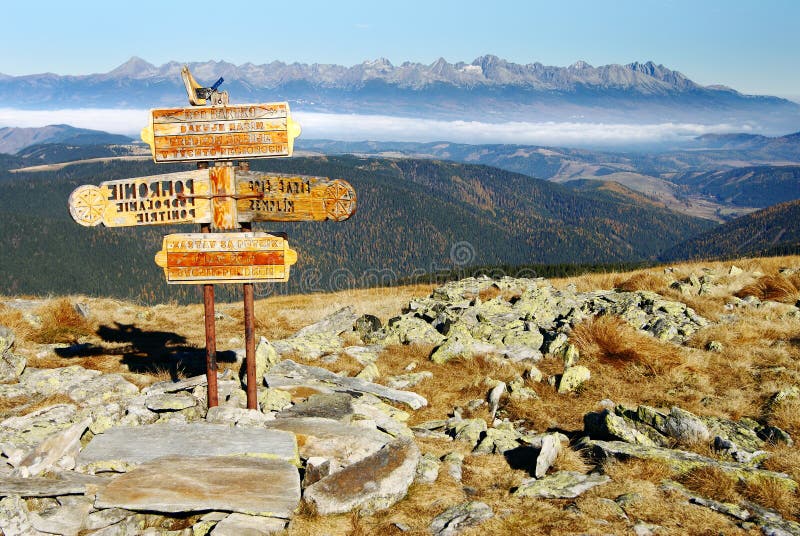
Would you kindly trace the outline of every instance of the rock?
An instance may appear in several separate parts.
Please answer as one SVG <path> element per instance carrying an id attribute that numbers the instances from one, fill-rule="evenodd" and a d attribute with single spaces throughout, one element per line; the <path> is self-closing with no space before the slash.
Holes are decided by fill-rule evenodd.
<path id="1" fill-rule="evenodd" d="M 413 433 L 405 423 L 411 415 L 382 402 L 376 397 L 368 395 L 364 395 L 352 401 L 354 414 L 354 423 L 359 419 L 365 419 L 372 420 L 380 430 L 396 438 L 403 437 L 413 437 Z"/>
<path id="2" fill-rule="evenodd" d="M 232 513 L 217 524 L 211 532 L 211 536 L 260 536 L 282 532 L 285 528 L 287 523 L 286 520 L 274 517 L 270 517 L 247 515 L 239 513 Z"/>
<path id="3" fill-rule="evenodd" d="M 537 457 L 534 475 L 537 478 L 541 478 L 545 476 L 548 470 L 556 459 L 561 449 L 561 445 L 560 440 L 557 434 L 548 434 L 543 437 L 541 445 L 540 451 Z"/>
<path id="4" fill-rule="evenodd" d="M 15 473 L 23 477 L 37 476 L 58 469 L 72 470 L 75 465 L 75 460 L 81 448 L 80 439 L 83 433 L 90 426 L 91 420 L 84 420 L 50 436 L 40 444 L 17 465 Z"/>
<path id="5" fill-rule="evenodd" d="M 678 407 L 673 407 L 665 420 L 663 432 L 670 437 L 686 443 L 698 443 L 709 442 L 712 437 L 707 425 L 703 421 L 693 414 Z"/>
<path id="6" fill-rule="evenodd" d="M 341 350 L 343 345 L 342 340 L 338 335 L 326 332 L 299 337 L 295 336 L 290 338 L 273 342 L 273 346 L 279 355 L 297 354 L 308 359 L 318 359 L 323 356 L 327 355 L 336 354 Z"/>
<path id="7" fill-rule="evenodd" d="M 353 510 L 369 513 L 388 508 L 406 495 L 408 488 L 413 481 L 420 456 L 419 450 L 413 441 L 399 440 L 387 445 L 383 449 L 360 461 L 322 479 L 305 489 L 304 500 L 312 504 L 321 515 L 349 512 Z"/>
<path id="8" fill-rule="evenodd" d="M 448 424 L 447 430 L 451 433 L 456 440 L 466 441 L 474 447 L 478 442 L 487 429 L 487 425 L 484 419 L 454 419 L 452 423 Z"/>
<path id="9" fill-rule="evenodd" d="M 257 410 L 251 410 L 240 408 L 217 406 L 208 409 L 205 418 L 206 422 L 231 426 L 235 425 L 240 426 L 251 426 L 260 427 L 276 418 L 271 414 L 264 414 Z"/>
<path id="10" fill-rule="evenodd" d="M 73 494 L 83 494 L 87 492 L 87 486 L 103 484 L 107 481 L 103 478 L 69 472 L 63 472 L 52 478 L 36 477 L 29 477 L 25 478 L 13 476 L 0 475 L 0 496 L 18 495 L 24 497 L 54 497 Z"/>
<path id="11" fill-rule="evenodd" d="M 0 355 L 5 354 L 13 345 L 15 341 L 15 336 L 14 332 L 10 329 L 4 326 L 0 325 Z"/>
<path id="12" fill-rule="evenodd" d="M 274 366 L 265 376 L 268 387 L 307 387 L 347 392 L 352 391 L 372 394 L 387 401 L 404 403 L 413 409 L 418 409 L 427 405 L 427 399 L 415 393 L 393 389 L 357 378 L 341 377 L 323 368 L 303 365 L 287 359 Z"/>
<path id="13" fill-rule="evenodd" d="M 356 379 L 357 378 L 364 380 L 368 382 L 373 382 L 380 377 L 380 371 L 375 363 L 369 363 L 356 375 Z"/>
<path id="14" fill-rule="evenodd" d="M 0 500 L 0 528 L 5 536 L 44 536 L 44 534 L 33 527 L 30 520 L 30 513 L 26 504 L 19 496 L 9 496 Z"/>
<path id="15" fill-rule="evenodd" d="M 328 394 L 316 394 L 312 395 L 306 400 L 279 412 L 275 418 L 312 417 L 318 417 L 346 422 L 350 422 L 353 415 L 352 397 L 345 393 L 332 393 Z"/>
<path id="16" fill-rule="evenodd" d="M 412 372 L 395 376 L 390 376 L 386 378 L 386 385 L 391 388 L 396 389 L 406 389 L 414 387 L 424 380 L 429 379 L 433 377 L 433 373 L 429 371 L 423 371 L 421 372 Z"/>
<path id="17" fill-rule="evenodd" d="M 161 512 L 229 511 L 285 518 L 289 518 L 299 503 L 300 495 L 299 475 L 296 467 L 284 460 L 247 457 L 217 456 L 194 456 L 184 455 L 149 460 L 119 477 L 97 492 L 96 508 L 117 508 Z"/>
<path id="18" fill-rule="evenodd" d="M 461 358 L 468 359 L 472 358 L 474 354 L 472 345 L 476 342 L 469 333 L 463 332 L 458 335 L 449 337 L 432 353 L 430 357 L 431 361 L 440 364 L 445 363 L 451 360 Z"/>
<path id="19" fill-rule="evenodd" d="M 415 481 L 420 483 L 431 484 L 437 480 L 441 463 L 437 457 L 430 453 L 426 453 L 421 456 L 416 472 Z"/>
<path id="20" fill-rule="evenodd" d="M 499 407 L 501 397 L 506 391 L 506 386 L 505 382 L 499 381 L 490 391 L 487 398 L 489 403 L 490 420 L 494 420 L 497 411 Z"/>
<path id="21" fill-rule="evenodd" d="M 461 482 L 462 478 L 462 469 L 464 457 L 463 455 L 457 452 L 451 452 L 444 456 L 442 460 L 443 461 L 443 465 L 448 475 L 457 482 Z"/>
<path id="22" fill-rule="evenodd" d="M 303 479 L 302 486 L 304 488 L 314 483 L 331 474 L 331 464 L 329 459 L 312 455 L 306 462 L 305 467 L 305 474 Z"/>
<path id="23" fill-rule="evenodd" d="M 159 382 L 146 387 L 142 391 L 143 394 L 152 394 L 171 393 L 181 391 L 194 389 L 195 387 L 207 385 L 207 379 L 206 375 L 199 375 L 193 377 L 177 381 L 169 381 Z M 218 374 L 218 381 L 225 379 L 225 376 Z"/>
<path id="24" fill-rule="evenodd" d="M 0 383 L 13 383 L 18 382 L 26 367 L 27 361 L 25 357 L 13 353 L 9 351 L 0 352 Z M 0 348 L 3 344 L 2 336 L 0 333 Z"/>
<path id="25" fill-rule="evenodd" d="M 127 398 L 133 397 L 139 393 L 139 388 L 119 374 L 103 374 L 80 384 L 69 390 L 68 395 L 75 403 L 90 405 L 102 404 Z"/>
<path id="26" fill-rule="evenodd" d="M 291 406 L 292 401 L 292 397 L 290 393 L 284 390 L 271 388 L 267 388 L 259 390 L 258 395 L 259 406 L 262 412 L 279 411 Z"/>
<path id="27" fill-rule="evenodd" d="M 561 394 L 572 392 L 585 382 L 591 378 L 591 373 L 587 367 L 580 365 L 575 365 L 565 370 L 558 384 L 558 392 Z"/>
<path id="28" fill-rule="evenodd" d="M 74 388 L 91 380 L 102 373 L 95 370 L 88 370 L 76 365 L 66 367 L 51 369 L 36 369 L 28 368 L 21 377 L 20 382 L 31 392 L 44 396 L 49 396 L 58 393 L 68 393 Z"/>
<path id="29" fill-rule="evenodd" d="M 501 423 L 495 428 L 490 428 L 486 431 L 485 435 L 473 452 L 477 454 L 489 454 L 494 452 L 502 454 L 507 451 L 515 449 L 520 446 L 519 441 L 520 436 L 513 428 L 513 426 L 501 427 L 505 423 Z"/>
<path id="30" fill-rule="evenodd" d="M 579 352 L 577 347 L 570 343 L 563 347 L 561 351 L 564 366 L 565 370 L 577 364 L 579 357 Z"/>
<path id="31" fill-rule="evenodd" d="M 46 510 L 40 513 L 32 512 L 29 515 L 30 522 L 35 529 L 48 534 L 56 534 L 64 536 L 77 536 L 84 526 L 89 513 L 92 509 L 92 501 L 86 498 L 81 497 L 63 505 Z"/>
<path id="32" fill-rule="evenodd" d="M 268 458 L 281 460 L 298 465 L 297 445 L 293 435 L 282 431 L 250 428 L 234 428 L 222 425 L 199 423 L 186 424 L 157 424 L 134 427 L 117 427 L 93 438 L 78 456 L 77 469 L 90 472 L 107 471 L 124 471 L 135 465 L 166 456 L 247 456 L 251 458 Z"/>
<path id="33" fill-rule="evenodd" d="M 146 406 L 149 410 L 157 412 L 172 411 L 177 411 L 196 406 L 197 404 L 197 399 L 189 393 L 185 392 L 178 392 L 176 393 L 150 394 L 146 399 Z"/>
<path id="34" fill-rule="evenodd" d="M 507 346 L 501 350 L 502 355 L 514 362 L 529 360 L 535 362 L 541 361 L 543 356 L 540 350 L 534 349 L 527 346 L 524 346 L 512 344 Z"/>
<path id="35" fill-rule="evenodd" d="M 719 353 L 720 351 L 721 353 L 724 348 L 724 346 L 718 341 L 709 341 L 706 346 L 707 351 Z"/>
<path id="36" fill-rule="evenodd" d="M 729 270 L 728 275 L 732 276 L 736 276 L 742 274 L 744 270 L 732 264 Z"/>
<path id="37" fill-rule="evenodd" d="M 646 446 L 666 446 L 668 441 L 653 428 L 648 434 L 640 431 L 637 427 L 635 422 L 625 416 L 618 415 L 607 409 L 597 413 L 587 413 L 584 417 L 584 431 L 591 437 L 597 439 L 607 439 L 618 440 Z M 657 442 L 651 436 L 660 438 Z"/>
<path id="38" fill-rule="evenodd" d="M 376 361 L 379 356 L 380 347 L 376 346 L 371 346 L 367 347 L 363 346 L 348 346 L 343 349 L 343 353 L 347 356 L 357 361 L 360 365 L 365 366 Z"/>
<path id="39" fill-rule="evenodd" d="M 423 319 L 411 316 L 404 316 L 399 318 L 390 320 L 388 326 L 381 331 L 387 332 L 385 337 L 374 341 L 387 345 L 394 342 L 405 344 L 414 344 L 437 345 L 441 344 L 446 339 L 438 331 Z"/>
<path id="40" fill-rule="evenodd" d="M 331 471 L 334 472 L 373 454 L 379 450 L 393 439 L 390 435 L 374 430 L 352 425 L 344 424 L 337 420 L 311 417 L 277 419 L 264 425 L 269 430 L 278 430 L 291 433 L 296 436 L 300 456 L 305 459 L 316 456 L 326 458 L 331 461 Z"/>
<path id="41" fill-rule="evenodd" d="M 454 506 L 449 508 L 434 518 L 429 527 L 431 532 L 435 536 L 448 536 L 457 534 L 466 528 L 476 526 L 494 516 L 492 509 L 487 504 L 477 501 L 471 501 Z"/>
<path id="42" fill-rule="evenodd" d="M 540 479 L 532 479 L 524 481 L 513 494 L 518 496 L 555 499 L 574 498 L 592 488 L 610 481 L 609 476 L 597 474 L 584 474 L 572 471 L 560 471 Z"/>
<path id="43" fill-rule="evenodd" d="M 338 335 L 343 332 L 352 330 L 358 316 L 353 312 L 352 307 L 348 306 L 343 308 L 315 323 L 304 327 L 294 334 L 291 338 L 301 338 L 319 334 L 327 334 Z"/>
<path id="44" fill-rule="evenodd" d="M 600 459 L 612 457 L 648 459 L 657 460 L 666 464 L 679 473 L 685 473 L 695 468 L 702 467 L 711 467 L 728 473 L 746 482 L 757 481 L 758 479 L 769 478 L 791 490 L 797 489 L 798 485 L 785 474 L 756 468 L 741 463 L 721 461 L 692 452 L 660 447 L 650 447 L 626 443 L 619 441 L 582 440 L 578 445 L 579 448 L 588 448 L 594 451 L 594 455 Z"/>
<path id="45" fill-rule="evenodd" d="M 281 360 L 276 349 L 266 338 L 261 336 L 255 350 L 255 377 L 260 385 L 263 380 L 264 375 L 269 369 Z M 247 386 L 246 365 L 246 359 L 242 364 L 242 368 L 240 372 L 240 376 L 243 386 Z"/>
<path id="46" fill-rule="evenodd" d="M 382 326 L 379 318 L 373 315 L 365 314 L 356 320 L 353 327 L 363 341 L 368 342 L 371 338 L 372 334 L 380 330 Z"/>
<path id="47" fill-rule="evenodd" d="M 118 508 L 106 509 L 98 510 L 89 514 L 85 522 L 84 527 L 87 530 L 98 530 L 118 523 L 131 515 L 130 511 Z"/>
<path id="48" fill-rule="evenodd" d="M 71 426 L 77 418 L 77 410 L 75 406 L 70 404 L 59 404 L 40 409 L 23 416 L 7 418 L 0 423 L 0 448 L 12 466 L 19 464 L 26 455 L 48 437 L 55 433 Z"/>
<path id="49" fill-rule="evenodd" d="M 690 502 L 704 506 L 712 510 L 734 517 L 743 521 L 748 520 L 751 516 L 750 512 L 744 508 L 732 503 L 727 503 L 705 498 L 693 492 L 679 483 L 672 481 L 666 481 L 662 486 L 663 489 L 677 492 L 687 497 Z"/>

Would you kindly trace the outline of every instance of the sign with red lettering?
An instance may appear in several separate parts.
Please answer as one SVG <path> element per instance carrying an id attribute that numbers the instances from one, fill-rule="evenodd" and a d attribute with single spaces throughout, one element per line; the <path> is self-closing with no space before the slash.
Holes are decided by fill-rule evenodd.
<path id="1" fill-rule="evenodd" d="M 142 130 L 141 139 L 149 144 L 156 163 L 173 162 L 235 160 L 292 156 L 294 140 L 300 133 L 300 126 L 291 119 L 288 102 L 271 103 L 160 109 L 151 110 L 150 125 Z"/>
<path id="2" fill-rule="evenodd" d="M 172 234 L 164 237 L 162 248 L 155 257 L 156 264 L 164 269 L 167 282 L 171 284 L 200 284 L 282 282 L 288 281 L 290 268 L 297 261 L 297 253 L 289 247 L 288 243 L 284 238 L 261 232 L 247 232 L 243 233 L 198 233 Z"/>

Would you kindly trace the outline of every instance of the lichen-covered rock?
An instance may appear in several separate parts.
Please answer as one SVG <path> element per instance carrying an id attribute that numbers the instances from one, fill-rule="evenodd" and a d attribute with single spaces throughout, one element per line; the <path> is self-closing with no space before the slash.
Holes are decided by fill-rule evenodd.
<path id="1" fill-rule="evenodd" d="M 561 394 L 567 393 L 575 391 L 578 387 L 591 378 L 591 373 L 587 367 L 580 365 L 575 365 L 565 370 L 558 384 L 558 392 Z"/>
<path id="2" fill-rule="evenodd" d="M 182 392 L 176 393 L 152 394 L 147 396 L 146 401 L 146 405 L 149 410 L 157 412 L 177 411 L 193 407 L 197 405 L 197 399 L 189 393 Z"/>
<path id="3" fill-rule="evenodd" d="M 292 400 L 291 394 L 285 390 L 270 388 L 266 388 L 258 391 L 258 398 L 259 406 L 262 412 L 279 411 L 291 406 Z"/>
<path id="4" fill-rule="evenodd" d="M 5 354 L 13 345 L 15 341 L 15 336 L 14 332 L 10 329 L 4 326 L 0 325 L 0 355 Z"/>
<path id="5" fill-rule="evenodd" d="M 610 482 L 609 476 L 597 474 L 587 474 L 571 471 L 561 471 L 539 479 L 530 479 L 522 482 L 513 494 L 518 496 L 557 499 L 574 498 L 594 487 Z"/>
<path id="6" fill-rule="evenodd" d="M 5 536 L 45 536 L 45 534 L 37 530 L 32 526 L 30 518 L 30 513 L 26 504 L 19 496 L 11 495 L 0 500 L 0 528 Z"/>
<path id="7" fill-rule="evenodd" d="M 355 376 L 369 382 L 373 382 L 380 377 L 380 371 L 375 363 L 369 363 Z"/>
<path id="8" fill-rule="evenodd" d="M 451 536 L 457 534 L 467 528 L 476 526 L 494 516 L 494 514 L 490 506 L 485 503 L 477 501 L 471 501 L 454 506 L 449 508 L 434 518 L 429 527 L 431 532 L 435 536 Z"/>
<path id="9" fill-rule="evenodd" d="M 584 417 L 584 430 L 590 437 L 598 439 L 614 439 L 647 446 L 666 446 L 668 441 L 653 428 L 649 434 L 639 430 L 635 421 L 623 415 L 619 415 L 606 409 L 598 413 L 587 413 Z"/>
<path id="10" fill-rule="evenodd" d="M 678 407 L 672 407 L 669 414 L 664 421 L 664 428 L 663 432 L 670 437 L 685 443 L 699 443 L 711 441 L 712 436 L 707 424 L 695 415 Z"/>
<path id="11" fill-rule="evenodd" d="M 487 423 L 482 419 L 454 419 L 449 423 L 447 428 L 456 440 L 461 440 L 475 446 L 487 429 Z"/>
<path id="12" fill-rule="evenodd" d="M 27 359 L 23 356 L 17 355 L 8 350 L 4 351 L 0 351 L 0 384 L 5 383 L 11 383 L 18 382 L 26 367 L 27 363 Z M 0 333 L 0 348 L 3 344 L 2 335 Z"/>
<path id="13" fill-rule="evenodd" d="M 20 379 L 20 383 L 31 392 L 44 396 L 50 396 L 58 393 L 67 394 L 74 388 L 88 382 L 101 374 L 99 371 L 86 369 L 77 365 L 70 365 L 72 366 L 50 369 L 36 369 L 28 368 L 22 375 Z"/>
<path id="14" fill-rule="evenodd" d="M 131 397 L 136 396 L 139 392 L 139 388 L 119 374 L 103 374 L 80 384 L 69 390 L 68 395 L 76 403 L 88 405 L 104 404 L 109 402 Z"/>
<path id="15" fill-rule="evenodd" d="M 328 394 L 314 394 L 304 401 L 287 408 L 279 412 L 275 417 L 279 418 L 310 417 L 317 417 L 338 420 L 344 422 L 350 422 L 353 416 L 353 412 L 352 397 L 345 393 L 332 393 Z"/>
<path id="16" fill-rule="evenodd" d="M 415 481 L 421 483 L 430 484 L 436 481 L 438 477 L 441 463 L 436 456 L 430 453 L 426 453 L 421 456 L 416 472 Z"/>
<path id="17" fill-rule="evenodd" d="M 421 372 L 412 372 L 394 376 L 390 376 L 386 378 L 386 385 L 391 388 L 396 389 L 406 389 L 413 388 L 424 380 L 429 379 L 433 377 L 433 373 L 429 371 L 423 371 Z"/>
<path id="18" fill-rule="evenodd" d="M 413 441 L 401 440 L 389 444 L 379 451 L 360 461 L 326 477 L 307 488 L 304 495 L 304 500 L 312 504 L 321 515 L 349 512 L 353 510 L 369 513 L 388 508 L 406 495 L 408 488 L 413 481 L 420 456 L 419 450 Z"/>
<path id="19" fill-rule="evenodd" d="M 534 475 L 537 479 L 544 477 L 549 469 L 555 461 L 561 449 L 560 437 L 556 434 L 547 434 L 542 439 L 540 451 L 537 457 Z"/>
<path id="20" fill-rule="evenodd" d="M 0 422 L 0 448 L 12 466 L 17 466 L 28 453 L 48 437 L 55 433 L 70 427 L 78 419 L 77 408 L 72 404 L 60 404 L 43 408 L 23 416 L 11 417 Z"/>
<path id="21" fill-rule="evenodd" d="M 37 476 L 47 472 L 73 469 L 75 465 L 75 460 L 81 448 L 80 441 L 81 435 L 89 426 L 91 420 L 84 420 L 56 433 L 48 437 L 19 462 L 14 473 L 23 477 Z"/>

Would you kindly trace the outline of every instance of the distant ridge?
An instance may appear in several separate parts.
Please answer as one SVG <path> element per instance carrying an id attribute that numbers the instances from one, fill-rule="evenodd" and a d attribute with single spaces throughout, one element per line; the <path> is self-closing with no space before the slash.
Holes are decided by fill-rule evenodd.
<path id="1" fill-rule="evenodd" d="M 701 86 L 678 71 L 652 61 L 596 66 L 580 61 L 566 67 L 547 66 L 537 62 L 525 64 L 513 63 L 493 55 L 485 55 L 468 62 L 451 63 L 441 58 L 429 65 L 407 62 L 395 65 L 383 57 L 351 66 L 273 62 L 261 64 L 245 63 L 239 66 L 222 60 L 188 63 L 197 80 L 210 84 L 221 76 L 235 101 L 288 100 L 305 111 L 357 113 L 474 120 L 493 122 L 512 120 L 539 121 L 612 121 L 632 123 L 680 121 L 698 123 L 752 122 L 785 132 L 800 125 L 800 104 L 776 97 L 744 95 L 724 85 Z M 0 90 L 12 106 L 43 109 L 63 107 L 146 107 L 182 104 L 186 101 L 179 74 L 182 62 L 173 61 L 157 66 L 137 57 L 106 73 L 64 77 L 50 73 L 0 77 Z"/>
<path id="2" fill-rule="evenodd" d="M 6 127 L 0 128 L 0 153 L 13 154 L 33 145 L 46 144 L 98 145 L 103 144 L 126 144 L 132 141 L 130 137 L 96 130 L 78 128 L 67 125 L 61 124 L 35 128 Z"/>

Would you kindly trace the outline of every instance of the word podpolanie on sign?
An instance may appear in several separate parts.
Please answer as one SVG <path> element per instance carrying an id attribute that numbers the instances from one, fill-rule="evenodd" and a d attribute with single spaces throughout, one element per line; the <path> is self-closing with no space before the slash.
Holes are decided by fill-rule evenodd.
<path id="1" fill-rule="evenodd" d="M 211 223 L 218 228 L 235 228 L 238 222 L 344 221 L 356 212 L 356 190 L 345 180 L 311 176 L 242 171 L 230 166 L 205 169 L 102 182 L 99 186 L 83 185 L 73 191 L 69 199 L 69 210 L 74 220 L 81 225 L 114 227 L 187 223 Z"/>
<path id="2" fill-rule="evenodd" d="M 290 157 L 293 152 L 294 139 L 300 134 L 300 126 L 291 119 L 288 102 L 160 109 L 153 109 L 150 113 L 150 125 L 141 131 L 141 139 L 150 146 L 155 163 L 201 161 L 236 160 L 275 157 Z"/>
<path id="3" fill-rule="evenodd" d="M 291 266 L 297 262 L 297 252 L 289 248 L 287 240 L 282 237 L 260 232 L 247 232 L 243 233 L 195 233 L 173 234 L 164 237 L 162 248 L 155 256 L 156 264 L 164 269 L 168 284 L 211 284 L 234 283 L 283 282 L 288 281 Z"/>

